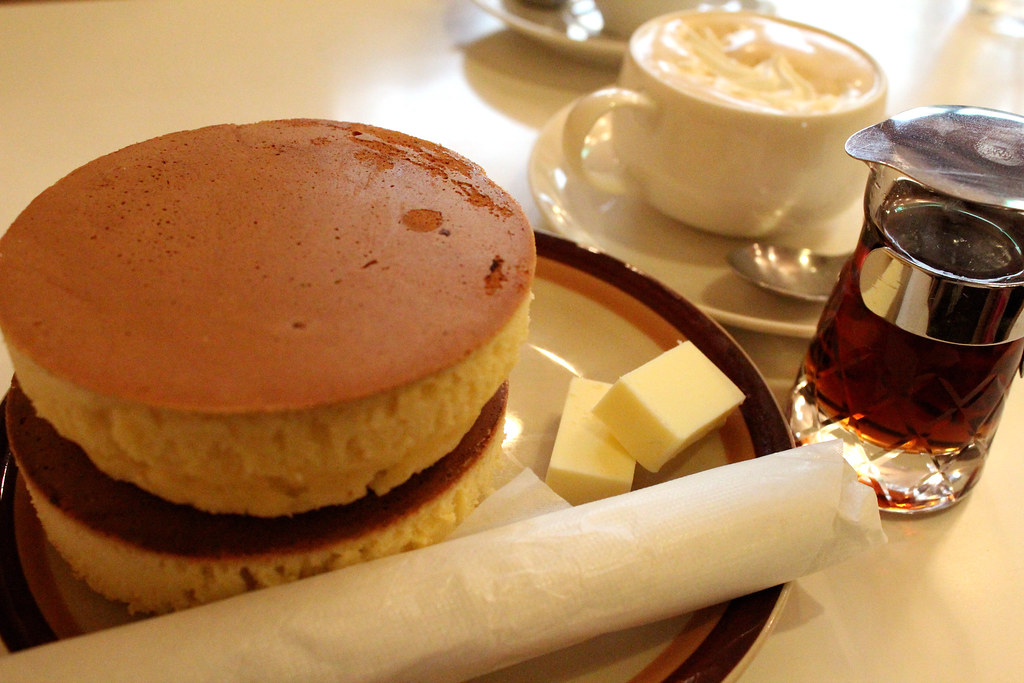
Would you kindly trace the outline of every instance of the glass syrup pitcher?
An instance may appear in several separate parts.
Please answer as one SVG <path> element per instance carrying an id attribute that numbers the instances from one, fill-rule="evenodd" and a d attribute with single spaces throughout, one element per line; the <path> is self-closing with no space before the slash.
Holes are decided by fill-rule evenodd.
<path id="1" fill-rule="evenodd" d="M 800 444 L 836 438 L 844 441 L 844 453 L 862 481 L 874 487 L 882 509 L 908 513 L 946 508 L 960 500 L 978 480 L 1014 376 L 1021 373 L 1024 350 L 1024 116 L 975 107 L 937 106 L 913 109 L 854 134 L 846 143 L 847 153 L 869 165 L 861 236 L 822 314 L 789 401 L 790 424 Z"/>

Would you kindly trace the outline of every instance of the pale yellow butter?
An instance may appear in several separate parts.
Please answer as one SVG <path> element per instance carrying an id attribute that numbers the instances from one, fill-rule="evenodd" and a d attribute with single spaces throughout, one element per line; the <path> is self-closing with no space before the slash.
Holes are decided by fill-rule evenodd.
<path id="1" fill-rule="evenodd" d="M 688 340 L 622 376 L 593 408 L 594 415 L 607 425 L 612 434 L 643 467 L 652 472 L 658 472 L 668 460 L 702 437 L 723 424 L 726 418 L 744 399 L 744 394 L 709 360 Z"/>
<path id="2" fill-rule="evenodd" d="M 607 383 L 574 376 L 570 383 L 546 476 L 547 485 L 570 504 L 577 505 L 628 492 L 631 488 L 635 469 L 635 461 L 614 438 L 608 428 L 591 413 L 592 408 L 611 386 Z"/>

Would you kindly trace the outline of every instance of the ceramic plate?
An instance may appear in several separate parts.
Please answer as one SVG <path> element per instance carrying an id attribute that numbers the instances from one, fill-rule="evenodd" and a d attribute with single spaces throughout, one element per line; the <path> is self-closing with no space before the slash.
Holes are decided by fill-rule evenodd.
<path id="1" fill-rule="evenodd" d="M 672 291 L 605 254 L 587 250 L 556 236 L 538 234 L 538 265 L 530 338 L 512 378 L 506 448 L 525 464 L 544 474 L 569 380 L 575 374 L 609 382 L 683 339 L 690 339 L 746 393 L 746 400 L 721 430 L 695 445 L 685 458 L 656 476 L 638 477 L 637 486 L 742 459 L 791 448 L 789 430 L 771 394 L 751 362 L 717 324 Z M 596 639 L 483 678 L 494 681 L 638 681 L 729 680 L 741 671 L 771 627 L 785 597 L 785 588 L 778 586 L 691 614 Z M 125 622 L 129 617 L 122 607 L 101 598 L 80 583 L 46 542 L 6 447 L 6 433 L 1 431 L 0 453 L 5 453 L 0 488 L 0 634 L 11 651 Z"/>
<path id="2" fill-rule="evenodd" d="M 505 22 L 511 29 L 570 55 L 607 64 L 615 64 L 620 61 L 626 49 L 626 41 L 602 33 L 603 19 L 591 0 L 570 0 L 559 7 L 549 8 L 517 0 L 473 0 L 475 4 Z"/>
<path id="3" fill-rule="evenodd" d="M 607 194 L 596 189 L 569 168 L 561 151 L 562 131 L 569 106 L 552 118 L 542 129 L 530 157 L 528 171 L 532 195 L 554 231 L 581 244 L 599 248 L 636 267 L 667 284 L 719 322 L 744 329 L 801 338 L 812 337 L 822 306 L 776 296 L 747 283 L 729 269 L 725 255 L 747 242 L 698 231 L 659 213 L 637 199 Z M 825 224 L 810 227 L 801 235 L 782 235 L 775 241 L 816 248 L 825 253 L 837 253 L 855 244 L 862 216 L 859 200 L 841 215 Z M 613 167 L 616 162 L 611 148 L 612 124 L 608 116 L 600 119 L 587 140 L 587 164 L 599 173 Z"/>

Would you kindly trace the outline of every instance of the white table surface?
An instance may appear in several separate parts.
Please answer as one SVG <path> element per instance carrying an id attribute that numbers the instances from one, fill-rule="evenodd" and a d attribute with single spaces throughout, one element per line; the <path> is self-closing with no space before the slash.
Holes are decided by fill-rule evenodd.
<path id="1" fill-rule="evenodd" d="M 527 186 L 527 159 L 539 129 L 558 110 L 583 93 L 614 81 L 615 69 L 576 61 L 511 31 L 467 0 L 75 0 L 71 1 L 0 2 L 0 226 L 7 226 L 36 194 L 74 168 L 106 152 L 155 135 L 208 124 L 290 117 L 321 117 L 375 123 L 438 142 L 471 157 L 520 200 L 537 227 L 545 227 Z M 774 630 L 740 680 L 744 683 L 768 681 L 987 681 L 1020 680 L 1020 639 L 1024 619 L 1024 516 L 1018 502 L 1024 475 L 1024 388 L 1012 392 L 984 475 L 972 496 L 951 511 L 921 519 L 885 518 L 888 546 L 797 582 Z M 1024 113 L 1024 40 L 991 35 L 966 10 L 965 0 L 861 0 L 856 3 L 776 0 L 779 15 L 827 28 L 862 45 L 881 62 L 890 79 L 890 112 L 924 104 L 975 104 Z M 803 341 L 731 329 L 779 393 L 787 388 L 805 347 Z M 0 374 L 11 374 L 8 360 L 0 356 Z"/>

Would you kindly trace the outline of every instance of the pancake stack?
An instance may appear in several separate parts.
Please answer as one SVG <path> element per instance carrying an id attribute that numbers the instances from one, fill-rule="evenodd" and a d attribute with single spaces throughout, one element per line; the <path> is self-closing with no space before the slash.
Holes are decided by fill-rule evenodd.
<path id="1" fill-rule="evenodd" d="M 49 541 L 96 591 L 146 613 L 178 609 L 436 542 L 444 537 L 487 495 L 500 450 L 509 376 L 526 336 L 535 254 L 532 232 L 518 204 L 469 160 L 430 142 L 371 126 L 320 120 L 283 120 L 244 125 L 220 125 L 166 135 L 122 149 L 79 168 L 39 195 L 0 239 L 0 322 L 17 378 L 6 400 L 6 424 L 12 452 Z"/>

